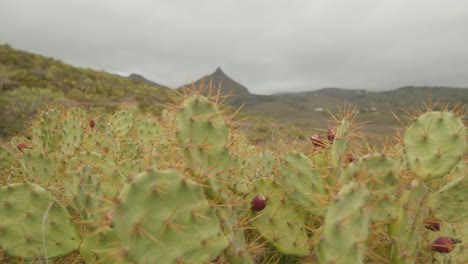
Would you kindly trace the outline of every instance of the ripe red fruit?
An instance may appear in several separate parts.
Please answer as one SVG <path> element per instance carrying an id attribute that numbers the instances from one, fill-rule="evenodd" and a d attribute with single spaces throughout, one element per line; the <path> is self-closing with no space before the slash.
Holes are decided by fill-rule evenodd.
<path id="1" fill-rule="evenodd" d="M 349 162 L 353 162 L 357 157 L 357 155 L 353 153 L 347 153 L 346 156 L 346 160 Z"/>
<path id="2" fill-rule="evenodd" d="M 436 251 L 440 253 L 450 253 L 454 248 L 456 243 L 461 243 L 461 241 L 457 239 L 453 239 L 449 237 L 438 237 L 433 243 L 428 246 L 429 248 L 430 249 Z"/>
<path id="3" fill-rule="evenodd" d="M 309 136 L 309 138 L 311 141 L 315 149 L 316 148 L 323 148 L 324 146 L 324 141 L 321 135 L 319 134 L 315 134 L 311 136 Z"/>
<path id="4" fill-rule="evenodd" d="M 26 148 L 27 148 L 27 145 L 24 143 L 20 143 L 17 145 L 17 149 L 21 151 Z"/>
<path id="5" fill-rule="evenodd" d="M 251 210 L 254 211 L 260 211 L 264 209 L 266 207 L 267 203 L 267 198 L 262 195 L 258 195 L 254 197 L 251 202 Z"/>
<path id="6" fill-rule="evenodd" d="M 330 127 L 327 131 L 327 138 L 331 143 L 334 139 L 336 134 L 336 131 L 337 127 L 335 126 Z"/>
<path id="7" fill-rule="evenodd" d="M 95 126 L 95 121 L 94 120 L 90 120 L 89 122 L 89 126 L 90 128 L 94 128 Z"/>
<path id="8" fill-rule="evenodd" d="M 440 222 L 438 220 L 434 219 L 427 219 L 425 222 L 425 228 L 432 231 L 440 231 Z"/>

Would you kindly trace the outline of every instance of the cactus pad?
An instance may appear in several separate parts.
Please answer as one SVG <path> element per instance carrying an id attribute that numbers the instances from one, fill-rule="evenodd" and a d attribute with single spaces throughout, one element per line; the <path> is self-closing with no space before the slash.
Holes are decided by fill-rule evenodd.
<path id="1" fill-rule="evenodd" d="M 465 162 L 460 162 L 460 164 L 453 169 L 452 174 L 453 179 L 451 180 L 438 191 L 431 193 L 428 200 L 434 216 L 441 221 L 448 222 L 455 222 L 466 221 L 468 218 L 468 167 Z"/>
<path id="2" fill-rule="evenodd" d="M 322 263 L 363 263 L 366 252 L 365 242 L 368 236 L 370 219 L 369 208 L 366 207 L 369 197 L 369 192 L 364 184 L 352 181 L 344 185 L 338 193 L 328 208 L 326 213 L 324 225 L 317 251 L 317 254 Z"/>
<path id="3" fill-rule="evenodd" d="M 149 170 L 136 176 L 132 181 L 124 187 L 120 197 L 120 202 L 114 220 L 115 231 L 120 240 L 127 259 L 137 263 L 202 263 L 215 259 L 228 246 L 228 242 L 221 229 L 219 221 L 213 210 L 204 196 L 202 187 L 184 176 L 178 171 L 173 169 L 162 171 Z"/>
<path id="4" fill-rule="evenodd" d="M 96 230 L 85 238 L 80 246 L 80 254 L 87 264 L 99 263 L 102 264 L 122 264 L 131 263 L 124 258 L 119 250 L 120 248 L 120 242 L 114 230 L 111 227 L 105 226 Z"/>
<path id="5" fill-rule="evenodd" d="M 0 247 L 4 249 L 9 255 L 21 257 L 25 259 L 49 259 L 68 254 L 78 249 L 79 244 L 81 241 L 76 227 L 71 221 L 71 217 L 67 210 L 56 200 L 50 192 L 37 185 L 24 182 L 0 187 Z"/>
<path id="6" fill-rule="evenodd" d="M 274 182 L 269 178 L 262 178 L 254 182 L 255 186 L 251 194 L 247 196 L 248 206 L 250 209 L 250 201 L 257 195 L 264 195 L 267 199 L 267 204 L 265 208 L 258 212 L 251 212 L 251 225 L 256 228 L 261 236 L 268 241 L 282 253 L 286 255 L 306 256 L 310 253 L 304 220 L 304 216 L 298 213 L 289 197 L 285 194 L 279 185 Z"/>
<path id="7" fill-rule="evenodd" d="M 451 112 L 440 112 L 434 111 L 425 113 L 411 123 L 404 135 L 404 147 L 409 166 L 415 174 L 426 180 L 436 179 L 442 177 L 451 171 L 452 168 L 461 160 L 467 149 L 467 131 L 461 119 Z"/>
<path id="8" fill-rule="evenodd" d="M 116 113 L 109 119 L 109 125 L 111 125 L 107 127 L 109 133 L 110 132 L 117 137 L 123 137 L 127 135 L 133 127 L 134 125 L 133 115 L 130 112 L 126 111 L 121 111 Z"/>
<path id="9" fill-rule="evenodd" d="M 395 194 L 399 183 L 399 176 L 402 166 L 401 161 L 379 153 L 372 153 L 350 163 L 341 170 L 340 178 L 340 182 L 345 183 L 353 180 L 357 180 L 366 184 L 367 188 L 370 192 L 370 199 L 372 207 L 371 215 L 372 221 L 393 221 L 397 216 L 397 206 Z"/>
<path id="10" fill-rule="evenodd" d="M 428 208 L 425 204 L 425 200 L 427 196 L 427 190 L 419 181 L 413 180 L 408 188 L 404 190 L 400 197 L 398 199 L 398 217 L 396 221 L 389 225 L 388 230 L 388 235 L 391 241 L 392 245 L 389 250 L 389 259 L 395 263 L 415 263 L 420 245 L 421 235 L 421 231 L 424 227 L 423 220 L 428 217 Z"/>
<path id="11" fill-rule="evenodd" d="M 324 182 L 319 173 L 316 171 L 308 158 L 302 154 L 294 151 L 291 151 L 284 154 L 281 160 L 281 163 L 278 170 L 281 175 L 280 181 L 282 182 L 285 188 L 287 188 L 286 192 L 289 197 L 299 205 L 302 209 L 315 215 L 322 216 L 324 215 L 324 207 L 328 197 Z"/>

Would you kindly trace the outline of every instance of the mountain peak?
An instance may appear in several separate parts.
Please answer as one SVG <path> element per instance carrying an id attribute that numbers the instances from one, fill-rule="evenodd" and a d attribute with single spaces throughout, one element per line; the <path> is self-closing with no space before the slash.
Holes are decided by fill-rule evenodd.
<path id="1" fill-rule="evenodd" d="M 252 96 L 252 95 L 245 86 L 237 82 L 224 73 L 221 67 L 217 67 L 215 71 L 210 75 L 206 75 L 194 82 L 195 87 L 201 87 L 207 84 L 211 84 L 214 89 L 219 89 L 220 94 L 225 95 L 231 95 L 226 101 L 236 105 L 240 105 L 244 103 L 246 99 Z"/>
<path id="2" fill-rule="evenodd" d="M 223 69 L 222 71 L 221 67 L 218 66 L 214 73 L 212 74 L 215 75 L 219 75 L 224 74 Z"/>

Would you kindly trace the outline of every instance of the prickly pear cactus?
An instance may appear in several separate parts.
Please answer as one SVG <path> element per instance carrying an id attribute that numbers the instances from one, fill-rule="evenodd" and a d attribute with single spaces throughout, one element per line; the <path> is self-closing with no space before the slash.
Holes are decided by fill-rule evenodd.
<path id="1" fill-rule="evenodd" d="M 46 186 L 55 183 L 60 180 L 59 175 L 65 165 L 61 160 L 53 156 L 44 154 L 44 153 L 37 149 L 24 149 L 22 158 L 21 163 L 23 170 L 29 181 Z"/>
<path id="2" fill-rule="evenodd" d="M 105 226 L 96 230 L 90 234 L 85 238 L 80 246 L 80 254 L 87 264 L 99 263 L 106 264 L 112 264 L 116 263 L 123 264 L 132 263 L 125 259 L 125 257 L 120 250 L 120 243 L 116 233 L 111 227 Z"/>
<path id="3" fill-rule="evenodd" d="M 330 149 L 331 160 L 332 164 L 336 164 L 335 165 L 339 164 L 342 157 L 346 152 L 347 147 L 349 143 L 349 139 L 347 136 L 348 131 L 350 127 L 350 122 L 347 120 L 342 120 L 340 124 L 337 127 L 336 134 L 333 140 L 333 142 Z"/>
<path id="4" fill-rule="evenodd" d="M 304 210 L 314 215 L 320 216 L 324 216 L 324 209 L 328 199 L 328 194 L 325 183 L 317 171 L 313 167 L 309 159 L 302 154 L 294 151 L 291 151 L 284 154 L 281 160 L 281 163 L 278 170 L 281 176 L 280 180 L 288 196 L 294 201 Z"/>
<path id="5" fill-rule="evenodd" d="M 212 197 L 216 197 L 220 190 L 228 181 L 228 176 L 226 172 L 231 161 L 231 156 L 225 147 L 229 134 L 229 130 L 220 112 L 212 102 L 205 97 L 193 95 L 185 100 L 182 107 L 177 116 L 177 129 L 176 136 L 181 146 L 184 150 L 185 157 L 193 172 L 199 179 L 200 182 L 206 182 L 209 187 L 208 194 Z"/>
<path id="6" fill-rule="evenodd" d="M 364 184 L 358 182 L 352 181 L 343 186 L 329 206 L 326 213 L 324 226 L 316 252 L 321 263 L 331 264 L 332 263 L 363 263 L 366 255 L 366 247 L 365 242 L 369 234 L 370 214 L 369 209 L 366 205 L 368 202 L 370 195 Z"/>
<path id="7" fill-rule="evenodd" d="M 370 201 L 372 201 L 372 208 L 371 215 L 372 221 L 377 221 L 386 222 L 395 220 L 397 216 L 397 210 L 398 206 L 396 202 L 396 194 L 399 181 L 399 177 L 402 166 L 401 161 L 379 153 L 373 153 L 365 156 L 346 165 L 341 171 L 340 178 L 340 182 L 345 183 L 355 180 L 365 183 L 365 184 L 370 192 Z"/>
<path id="8" fill-rule="evenodd" d="M 123 137 L 127 135 L 133 127 L 134 125 L 134 120 L 133 116 L 130 112 L 126 111 L 120 111 L 116 113 L 109 119 L 109 125 L 111 125 L 106 128 L 109 130 L 108 133 L 111 133 L 117 137 Z"/>
<path id="9" fill-rule="evenodd" d="M 25 182 L 26 183 L 18 183 L 0 187 L 0 247 L 6 251 L 10 256 L 17 256 L 26 259 L 41 259 L 45 260 L 69 254 L 78 249 L 81 239 L 77 228 L 71 221 L 71 217 L 67 210 L 58 202 L 50 192 L 37 185 Z"/>
<path id="10" fill-rule="evenodd" d="M 122 250 L 129 261 L 137 263 L 201 263 L 213 260 L 228 246 L 228 241 L 221 230 L 218 218 L 204 196 L 202 187 L 188 178 L 183 176 L 178 170 L 172 169 L 163 171 L 156 171 L 150 170 L 138 175 L 123 188 L 114 220 L 115 231 L 121 242 Z"/>
<path id="11" fill-rule="evenodd" d="M 306 230 L 304 216 L 299 213 L 294 207 L 292 202 L 285 193 L 280 186 L 269 178 L 262 178 L 254 182 L 255 187 L 247 197 L 249 204 L 256 195 L 262 195 L 267 198 L 267 205 L 262 211 L 251 211 L 251 222 L 253 227 L 257 229 L 259 234 L 268 241 L 280 252 L 286 255 L 303 256 L 307 256 L 310 252 Z"/>
<path id="12" fill-rule="evenodd" d="M 389 254 L 387 258 L 395 264 L 404 263 L 416 263 L 418 251 L 420 251 L 421 231 L 424 225 L 423 223 L 424 219 L 428 218 L 429 211 L 427 206 L 425 205 L 425 201 L 428 191 L 419 180 L 413 180 L 408 188 L 405 189 L 398 200 L 398 216 L 397 220 L 390 224 L 388 228 L 388 235 L 392 246 L 389 249 Z"/>
<path id="13" fill-rule="evenodd" d="M 0 147 L 0 172 L 4 172 L 9 171 L 11 164 L 13 163 L 14 157 L 8 150 L 2 147 Z"/>
<path id="14" fill-rule="evenodd" d="M 404 148 L 409 166 L 416 174 L 426 181 L 437 179 L 447 175 L 456 164 L 461 161 L 468 148 L 467 135 L 467 131 L 461 119 L 451 112 L 443 111 L 427 112 L 413 121 L 407 129 L 404 135 Z"/>
<path id="15" fill-rule="evenodd" d="M 450 222 L 454 223 L 464 221 L 468 221 L 468 166 L 463 161 L 453 169 L 451 176 L 453 178 L 438 190 L 430 194 L 428 200 L 428 204 L 431 208 L 431 210 L 435 217 L 437 219 L 444 222 Z"/>
<path id="16" fill-rule="evenodd" d="M 63 135 L 62 133 L 63 141 L 61 147 L 62 152 L 70 156 L 74 154 L 76 148 L 80 146 L 82 142 L 82 137 L 83 131 L 82 126 L 79 119 L 75 117 L 68 117 L 63 123 Z"/>
<path id="17" fill-rule="evenodd" d="M 33 136 L 32 140 L 37 148 L 42 151 L 47 152 L 51 152 L 56 150 L 61 142 L 62 136 L 62 130 L 61 113 L 59 110 L 51 109 L 43 114 L 43 117 L 38 126 L 33 126 L 32 130 Z"/>

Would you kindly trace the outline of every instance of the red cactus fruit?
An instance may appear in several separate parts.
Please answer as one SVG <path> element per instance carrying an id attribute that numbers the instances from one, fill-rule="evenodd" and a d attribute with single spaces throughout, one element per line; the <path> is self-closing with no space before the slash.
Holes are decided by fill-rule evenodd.
<path id="1" fill-rule="evenodd" d="M 330 127 L 327 131 L 327 138 L 331 143 L 334 139 L 336 134 L 336 131 L 337 127 L 335 126 Z"/>
<path id="2" fill-rule="evenodd" d="M 346 159 L 348 162 L 352 162 L 359 157 L 355 154 L 353 153 L 347 153 L 346 155 Z"/>
<path id="3" fill-rule="evenodd" d="M 323 137 L 319 134 L 315 134 L 311 136 L 309 136 L 309 137 L 315 149 L 316 148 L 323 148 L 324 146 L 324 142 Z"/>
<path id="4" fill-rule="evenodd" d="M 267 198 L 262 195 L 258 195 L 254 197 L 251 202 L 251 210 L 254 211 L 260 211 L 264 209 L 266 207 L 267 203 Z"/>
<path id="5" fill-rule="evenodd" d="M 27 145 L 26 144 L 22 142 L 23 143 L 19 143 L 17 146 L 17 149 L 21 151 L 26 148 L 27 148 Z"/>
<path id="6" fill-rule="evenodd" d="M 90 128 L 94 128 L 95 126 L 95 121 L 94 120 L 90 120 L 89 122 L 89 126 Z"/>
<path id="7" fill-rule="evenodd" d="M 449 237 L 438 237 L 433 243 L 428 246 L 429 248 L 430 249 L 436 251 L 440 253 L 450 253 L 454 248 L 456 243 L 461 243 L 461 241 L 457 239 L 453 239 Z"/>
<path id="8" fill-rule="evenodd" d="M 440 231 L 440 222 L 438 220 L 434 219 L 429 219 L 425 220 L 425 228 L 432 231 Z"/>

